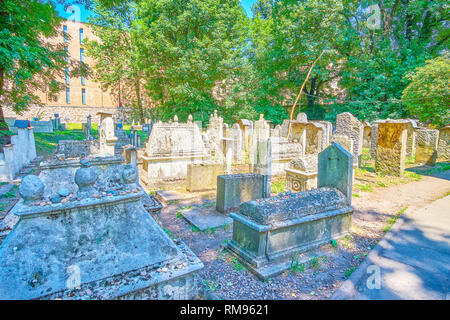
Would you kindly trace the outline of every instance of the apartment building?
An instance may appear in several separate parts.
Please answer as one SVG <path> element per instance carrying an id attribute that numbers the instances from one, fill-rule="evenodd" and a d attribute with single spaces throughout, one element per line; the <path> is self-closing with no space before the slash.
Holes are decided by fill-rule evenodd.
<path id="1" fill-rule="evenodd" d="M 43 92 L 36 92 L 45 106 L 33 106 L 27 111 L 20 115 L 18 115 L 8 108 L 5 108 L 5 117 L 33 120 L 35 118 L 42 120 L 48 120 L 58 114 L 62 122 L 71 123 L 85 122 L 88 115 L 92 115 L 95 121 L 97 112 L 110 112 L 117 113 L 117 108 L 119 104 L 117 96 L 117 92 L 109 92 L 102 89 L 99 83 L 92 80 L 86 77 L 71 77 L 69 74 L 71 70 L 65 69 L 65 79 L 61 79 L 65 84 L 65 89 L 58 94 L 56 101 L 48 99 L 47 93 Z M 86 49 L 82 42 L 87 39 L 91 40 L 96 39 L 88 23 L 76 22 L 69 20 L 64 20 L 61 25 L 63 35 L 58 39 L 52 39 L 49 41 L 57 41 L 63 43 L 71 59 L 79 60 L 86 63 L 87 65 L 92 66 L 94 61 L 86 55 Z"/>

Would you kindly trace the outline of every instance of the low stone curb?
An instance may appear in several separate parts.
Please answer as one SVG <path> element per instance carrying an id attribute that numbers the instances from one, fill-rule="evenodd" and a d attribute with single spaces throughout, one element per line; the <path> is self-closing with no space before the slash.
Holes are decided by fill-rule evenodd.
<path id="1" fill-rule="evenodd" d="M 359 293 L 357 289 L 358 285 L 366 272 L 367 269 L 370 265 L 375 264 L 375 261 L 382 251 L 384 247 L 388 246 L 388 240 L 393 239 L 394 235 L 406 221 L 407 219 L 406 215 L 411 213 L 418 209 L 417 207 L 408 207 L 402 215 L 400 215 L 398 219 L 388 232 L 384 236 L 371 251 L 368 255 L 346 281 L 344 281 L 337 291 L 336 290 L 329 300 L 348 300 L 352 299 Z"/>

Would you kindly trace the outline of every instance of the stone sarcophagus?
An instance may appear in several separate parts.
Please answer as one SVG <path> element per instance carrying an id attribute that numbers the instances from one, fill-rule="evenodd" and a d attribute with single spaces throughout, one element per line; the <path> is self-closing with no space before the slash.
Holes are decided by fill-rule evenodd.
<path id="1" fill-rule="evenodd" d="M 101 187 L 95 184 L 100 177 L 97 169 L 84 160 L 75 173 L 74 180 L 76 191 L 58 192 L 60 198 L 57 202 L 49 195 L 45 196 L 46 185 L 35 174 L 23 177 L 19 190 L 22 198 L 13 209 L 19 220 L 0 247 L 0 299 L 198 299 L 198 285 L 195 274 L 204 265 L 181 241 L 174 241 L 166 234 L 147 211 L 143 200 L 147 194 L 137 185 L 137 169 L 131 165 L 123 165 L 115 168 L 119 176 L 104 177 Z"/>
<path id="2" fill-rule="evenodd" d="M 143 169 L 146 175 L 142 181 L 148 185 L 162 183 L 169 181 L 182 180 L 187 178 L 187 167 L 189 163 L 201 163 L 206 160 L 212 159 L 205 147 L 199 127 L 194 123 L 190 117 L 187 123 L 178 123 L 177 117 L 174 122 L 165 123 L 159 122 L 153 126 L 152 131 L 146 146 L 145 152 L 141 157 L 143 164 Z"/>
<path id="3" fill-rule="evenodd" d="M 319 154 L 319 166 L 318 189 L 296 193 L 288 192 L 275 197 L 254 200 L 241 204 L 239 208 L 239 213 L 231 213 L 230 216 L 233 220 L 233 235 L 228 247 L 229 251 L 237 256 L 239 260 L 261 279 L 266 279 L 280 273 L 289 268 L 292 257 L 302 252 L 313 249 L 334 239 L 344 236 L 350 232 L 351 221 L 353 210 L 351 203 L 352 163 L 352 156 L 338 144 L 334 143 Z"/>

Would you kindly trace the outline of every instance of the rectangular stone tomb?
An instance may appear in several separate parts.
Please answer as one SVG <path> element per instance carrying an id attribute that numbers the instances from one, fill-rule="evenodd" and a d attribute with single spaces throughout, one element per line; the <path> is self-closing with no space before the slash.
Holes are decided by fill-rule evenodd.
<path id="1" fill-rule="evenodd" d="M 230 210 L 238 208 L 241 203 L 261 198 L 263 197 L 263 175 L 250 173 L 248 174 L 243 174 L 221 175 L 217 177 L 217 189 L 216 210 L 223 213 L 230 211 Z"/>
<path id="2" fill-rule="evenodd" d="M 239 213 L 231 213 L 230 216 L 233 220 L 233 237 L 227 248 L 233 253 L 259 278 L 263 280 L 281 273 L 290 267 L 291 260 L 294 255 L 313 249 L 330 241 L 347 235 L 350 230 L 353 209 L 348 203 L 346 195 L 334 188 L 323 187 L 318 189 L 297 193 L 287 193 L 280 196 L 252 201 L 241 204 Z"/>
<path id="3" fill-rule="evenodd" d="M 66 158 L 76 158 L 84 156 L 89 156 L 91 153 L 91 142 L 86 140 L 60 140 L 58 143 L 57 153 L 60 154 L 64 154 Z"/>
<path id="4" fill-rule="evenodd" d="M 116 171 L 120 171 L 120 192 L 109 192 L 105 195 L 93 183 L 96 176 L 95 169 L 87 164 L 76 171 L 75 180 L 79 188 L 77 195 L 66 195 L 63 202 L 53 203 L 49 201 L 49 196 L 44 196 L 44 186 L 38 177 L 31 175 L 23 177 L 19 191 L 23 198 L 14 208 L 14 213 L 20 219 L 0 247 L 0 299 L 82 299 L 83 294 L 90 299 L 192 299 L 199 298 L 197 290 L 198 285 L 195 274 L 204 264 L 179 240 L 174 241 L 166 234 L 145 209 L 142 199 L 146 194 L 135 182 L 137 177 L 132 166 L 117 167 Z M 115 178 L 104 180 L 103 188 L 111 189 L 116 183 Z"/>

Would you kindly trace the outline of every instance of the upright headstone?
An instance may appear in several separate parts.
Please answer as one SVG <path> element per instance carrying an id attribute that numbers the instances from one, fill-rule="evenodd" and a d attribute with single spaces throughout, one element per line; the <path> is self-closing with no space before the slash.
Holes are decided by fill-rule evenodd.
<path id="1" fill-rule="evenodd" d="M 363 134 L 363 148 L 370 148 L 371 131 L 371 127 L 370 123 L 366 122 L 363 122 L 364 129 Z"/>
<path id="2" fill-rule="evenodd" d="M 384 122 L 378 123 L 378 131 L 376 155 L 375 171 L 383 174 L 397 176 L 403 176 L 406 152 L 407 128 L 410 122 L 403 120 L 389 120 L 389 122 Z"/>
<path id="3" fill-rule="evenodd" d="M 359 159 L 362 153 L 363 136 L 363 132 L 364 128 L 361 122 L 349 112 L 345 112 L 338 115 L 336 121 L 336 130 L 335 135 L 344 135 L 348 137 L 353 140 L 353 160 L 356 165 L 360 164 L 359 163 Z"/>
<path id="4" fill-rule="evenodd" d="M 410 122 L 407 128 L 407 137 L 406 156 L 408 156 L 409 157 L 415 155 L 416 141 L 416 131 L 418 127 L 418 126 L 416 121 L 411 119 L 406 119 Z"/>
<path id="5" fill-rule="evenodd" d="M 210 116 L 208 127 L 207 131 L 210 143 L 211 152 L 214 157 L 219 158 L 224 155 L 222 149 L 222 139 L 224 136 L 224 127 L 223 118 L 219 117 L 216 110 L 214 110 L 214 114 Z"/>
<path id="6" fill-rule="evenodd" d="M 326 187 L 335 188 L 342 192 L 346 196 L 348 205 L 351 205 L 353 172 L 353 156 L 338 144 L 333 142 L 328 148 L 319 153 L 318 164 L 318 188 Z"/>
<path id="7" fill-rule="evenodd" d="M 242 133 L 240 127 L 238 123 L 236 123 L 232 126 L 231 133 L 232 144 L 233 156 L 233 160 L 237 163 L 241 163 L 242 161 L 242 150 L 243 152 L 242 143 Z"/>
<path id="8" fill-rule="evenodd" d="M 371 138 L 370 151 L 370 155 L 372 159 L 375 159 L 376 157 L 377 142 L 378 130 L 378 123 L 374 123 L 372 126 L 371 131 Z"/>
<path id="9" fill-rule="evenodd" d="M 272 164 L 272 152 L 271 143 L 270 139 L 265 141 L 258 141 L 257 145 L 256 154 L 256 162 L 253 168 L 253 172 L 259 174 L 263 175 L 263 197 L 269 197 L 271 193 L 271 180 L 272 170 L 271 172 Z"/>
<path id="10" fill-rule="evenodd" d="M 348 137 L 349 136 L 339 135 L 333 135 L 332 140 L 332 142 L 336 142 L 337 143 L 346 150 L 350 153 L 353 154 L 353 140 Z"/>
<path id="11" fill-rule="evenodd" d="M 423 129 L 425 128 L 416 130 L 416 140 L 417 145 L 415 157 L 415 163 L 425 164 L 427 165 L 434 166 L 436 162 L 437 156 L 437 152 L 439 136 L 439 131 L 432 129 Z"/>
<path id="12" fill-rule="evenodd" d="M 115 152 L 115 145 L 117 138 L 115 135 L 114 121 L 111 113 L 106 113 L 100 112 L 96 115 L 100 115 L 99 132 L 100 148 L 99 152 L 100 156 L 114 156 Z"/>
<path id="13" fill-rule="evenodd" d="M 450 160 L 450 126 L 447 126 L 440 129 L 439 138 L 438 149 L 438 153 L 437 157 L 440 159 L 445 160 Z"/>
<path id="14" fill-rule="evenodd" d="M 222 141 L 222 148 L 224 156 L 223 159 L 224 159 L 224 163 L 225 173 L 227 174 L 231 174 L 232 161 L 233 157 L 233 153 L 232 144 L 233 140 L 229 138 L 223 138 Z"/>

